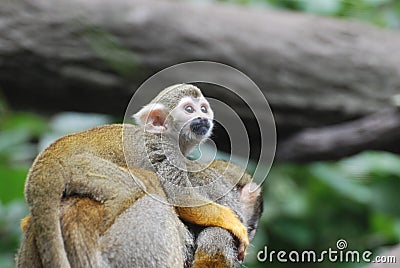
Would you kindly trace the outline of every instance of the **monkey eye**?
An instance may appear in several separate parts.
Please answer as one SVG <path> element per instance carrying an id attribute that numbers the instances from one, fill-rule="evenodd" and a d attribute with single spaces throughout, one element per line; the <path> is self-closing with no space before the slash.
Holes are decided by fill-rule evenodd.
<path id="1" fill-rule="evenodd" d="M 194 108 L 192 106 L 188 105 L 184 108 L 185 110 L 185 111 L 189 113 L 193 113 L 194 112 Z"/>
<path id="2" fill-rule="evenodd" d="M 202 105 L 201 107 L 201 111 L 204 113 L 207 113 L 208 111 L 206 106 Z"/>

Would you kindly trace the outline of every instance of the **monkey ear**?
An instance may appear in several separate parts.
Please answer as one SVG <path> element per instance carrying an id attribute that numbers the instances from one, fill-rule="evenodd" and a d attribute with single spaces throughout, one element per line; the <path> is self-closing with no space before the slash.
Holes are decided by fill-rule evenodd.
<path id="1" fill-rule="evenodd" d="M 250 205 L 255 203 L 257 200 L 258 196 L 262 195 L 261 194 L 261 186 L 253 182 L 249 182 L 241 189 L 240 190 L 240 201 L 241 203 Z"/>
<path id="2" fill-rule="evenodd" d="M 138 125 L 144 127 L 146 131 L 154 133 L 163 133 L 167 130 L 167 126 L 166 122 L 167 115 L 166 110 L 164 105 L 159 103 L 154 103 L 156 104 L 151 103 L 143 107 L 140 111 L 136 113 L 133 117 Z"/>

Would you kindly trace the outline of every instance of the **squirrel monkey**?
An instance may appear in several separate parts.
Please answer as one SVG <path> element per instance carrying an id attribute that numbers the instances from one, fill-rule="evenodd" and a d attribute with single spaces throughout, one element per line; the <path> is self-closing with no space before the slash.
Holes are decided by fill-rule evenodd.
<path id="1" fill-rule="evenodd" d="M 32 227 L 39 236 L 36 241 L 39 253 L 44 267 L 70 267 L 64 246 L 59 219 L 62 198 L 73 196 L 86 196 L 104 203 L 104 221 L 100 227 L 103 231 L 108 229 L 124 208 L 125 200 L 134 198 L 133 202 L 142 196 L 142 190 L 137 184 L 141 179 L 127 169 L 141 168 L 155 171 L 166 196 L 167 202 L 173 203 L 180 218 L 188 222 L 204 226 L 218 226 L 229 231 L 239 239 L 240 243 L 238 255 L 243 256 L 249 242 L 246 228 L 235 213 L 230 208 L 217 204 L 194 190 L 191 186 L 190 175 L 186 170 L 186 158 L 180 156 L 187 156 L 194 147 L 210 136 L 213 124 L 213 113 L 207 101 L 196 86 L 181 84 L 166 88 L 149 104 L 142 108 L 135 116 L 138 126 L 126 124 L 102 126 L 86 131 L 69 135 L 59 139 L 38 155 L 29 171 L 25 187 L 25 195 L 32 218 Z"/>
<path id="2" fill-rule="evenodd" d="M 232 236 L 227 230 L 217 227 L 207 227 L 203 228 L 192 226 L 189 229 L 196 233 L 195 238 L 178 218 L 172 207 L 150 197 L 157 194 L 159 198 L 166 198 L 161 186 L 155 179 L 155 174 L 145 170 L 134 170 L 135 175 L 139 177 L 146 186 L 148 195 L 143 194 L 135 203 L 135 198 L 125 200 L 125 209 L 115 220 L 112 226 L 106 230 L 100 230 L 104 219 L 104 204 L 86 197 L 69 197 L 63 199 L 60 213 L 61 227 L 68 259 L 72 267 L 192 267 L 196 268 L 209 267 L 236 267 L 240 264 L 236 260 L 235 242 Z M 255 191 L 248 191 L 256 185 L 250 182 L 251 178 L 248 174 L 244 174 L 238 183 L 236 188 L 229 192 L 224 201 L 242 214 L 244 223 L 247 227 L 250 239 L 254 237 L 255 232 L 262 210 L 262 196 L 259 188 Z M 19 253 L 17 267 L 42 267 L 35 240 L 40 234 L 35 233 L 31 223 L 31 217 L 26 217 L 22 223 L 22 228 L 25 233 L 24 239 Z M 209 168 L 220 172 L 224 171 L 227 178 L 232 178 L 240 172 L 239 167 L 222 161 L 214 161 Z M 157 242 L 151 244 L 152 239 Z M 193 248 L 197 249 L 193 255 Z"/>

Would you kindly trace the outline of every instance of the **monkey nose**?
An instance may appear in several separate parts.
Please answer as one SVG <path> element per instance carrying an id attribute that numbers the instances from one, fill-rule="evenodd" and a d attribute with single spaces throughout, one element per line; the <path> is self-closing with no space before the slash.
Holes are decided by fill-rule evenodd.
<path id="1" fill-rule="evenodd" d="M 198 118 L 193 119 L 190 125 L 190 128 L 193 133 L 197 135 L 201 135 L 201 136 L 206 134 L 210 128 L 211 125 L 210 124 L 209 120 L 206 118 L 202 118 L 198 117 Z"/>

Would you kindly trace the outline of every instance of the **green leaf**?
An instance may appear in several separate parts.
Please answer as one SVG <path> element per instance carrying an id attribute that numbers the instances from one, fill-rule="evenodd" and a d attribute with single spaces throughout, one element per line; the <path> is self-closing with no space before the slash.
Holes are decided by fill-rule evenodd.
<path id="1" fill-rule="evenodd" d="M 387 215 L 380 213 L 373 213 L 371 216 L 371 228 L 373 232 L 385 237 L 385 239 L 391 241 L 389 242 L 395 241 L 400 238 L 399 237 L 399 236 L 397 228 L 397 223 L 398 224 L 394 218 L 388 215 Z"/>
<path id="2" fill-rule="evenodd" d="M 0 202 L 7 203 L 13 200 L 22 199 L 23 197 L 24 186 L 25 180 L 28 170 L 27 168 L 22 168 L 0 165 Z"/>
<path id="3" fill-rule="evenodd" d="M 325 183 L 333 189 L 349 199 L 365 204 L 369 202 L 373 196 L 371 190 L 366 187 L 347 178 L 345 174 L 341 174 L 338 169 L 331 167 L 328 164 L 316 163 L 310 165 L 310 172 L 317 178 L 321 181 Z"/>
<path id="4" fill-rule="evenodd" d="M 37 136 L 43 133 L 47 130 L 47 123 L 45 119 L 39 116 L 33 114 L 20 112 L 18 113 L 14 113 L 8 116 L 4 117 L 0 124 L 0 129 L 5 130 L 13 130 L 26 131 L 30 135 Z"/>

